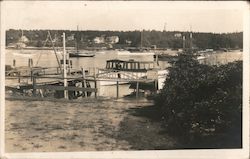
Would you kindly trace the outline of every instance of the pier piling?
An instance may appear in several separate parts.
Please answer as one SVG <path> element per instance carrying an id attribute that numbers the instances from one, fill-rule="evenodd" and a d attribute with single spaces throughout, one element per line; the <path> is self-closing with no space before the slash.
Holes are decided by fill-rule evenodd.
<path id="1" fill-rule="evenodd" d="M 30 73 L 31 81 L 33 81 L 33 72 L 32 68 Z"/>
<path id="2" fill-rule="evenodd" d="M 35 98 L 36 94 L 36 77 L 35 76 L 31 77 L 33 78 L 32 80 L 33 82 L 33 86 L 32 84 L 33 88 L 33 95 Z"/>
<path id="3" fill-rule="evenodd" d="M 82 83 L 82 87 L 85 88 L 87 87 L 85 76 L 85 72 L 83 68 L 81 68 L 82 74 L 82 79 L 83 77 Z M 87 97 L 87 92 L 83 91 L 85 92 L 82 92 L 82 97 Z"/>
<path id="4" fill-rule="evenodd" d="M 18 83 L 22 82 L 21 81 L 21 79 L 20 74 L 21 76 L 20 71 L 17 72 L 18 76 Z"/>
<path id="5" fill-rule="evenodd" d="M 97 90 L 97 83 L 95 75 L 94 78 L 94 88 Z M 97 98 L 97 91 L 96 91 L 94 92 L 95 98 Z"/>
<path id="6" fill-rule="evenodd" d="M 136 99 L 138 99 L 139 93 L 139 82 L 137 80 L 136 85 Z"/>
<path id="7" fill-rule="evenodd" d="M 117 90 L 116 94 L 117 100 L 119 97 L 119 81 L 117 81 L 116 84 L 116 92 Z"/>
<path id="8" fill-rule="evenodd" d="M 16 60 L 14 58 L 13 60 L 13 65 L 14 69 L 16 65 Z"/>

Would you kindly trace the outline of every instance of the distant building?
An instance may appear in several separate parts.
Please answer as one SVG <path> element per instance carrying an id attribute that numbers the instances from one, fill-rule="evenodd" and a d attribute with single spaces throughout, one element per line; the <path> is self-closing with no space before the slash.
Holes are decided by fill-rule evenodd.
<path id="1" fill-rule="evenodd" d="M 105 37 L 105 35 L 103 35 L 99 37 L 95 37 L 93 40 L 94 43 L 99 44 L 106 43 L 110 44 L 114 44 L 119 42 L 119 37 L 117 36 L 113 36 Z"/>
<path id="2" fill-rule="evenodd" d="M 119 37 L 117 36 L 109 36 L 111 37 L 107 37 L 106 40 L 107 43 L 114 44 L 119 42 Z"/>
<path id="3" fill-rule="evenodd" d="M 69 41 L 73 41 L 74 39 L 74 34 L 71 34 L 71 35 L 67 37 L 68 42 Z"/>
<path id="4" fill-rule="evenodd" d="M 94 43 L 98 44 L 105 43 L 105 36 L 100 36 L 102 37 L 95 37 L 93 40 Z"/>
<path id="5" fill-rule="evenodd" d="M 181 33 L 176 33 L 175 32 L 174 37 L 180 38 L 182 35 Z"/>
<path id="6" fill-rule="evenodd" d="M 129 45 L 131 45 L 132 41 L 130 40 L 125 40 L 125 43 Z"/>
<path id="7" fill-rule="evenodd" d="M 25 44 L 29 42 L 29 40 L 26 36 L 22 35 L 18 41 L 19 42 L 15 43 L 15 47 L 18 48 L 24 48 L 28 45 Z"/>
<path id="8" fill-rule="evenodd" d="M 19 42 L 26 43 L 30 42 L 29 41 L 29 39 L 25 36 L 21 36 L 21 39 L 20 37 Z"/>

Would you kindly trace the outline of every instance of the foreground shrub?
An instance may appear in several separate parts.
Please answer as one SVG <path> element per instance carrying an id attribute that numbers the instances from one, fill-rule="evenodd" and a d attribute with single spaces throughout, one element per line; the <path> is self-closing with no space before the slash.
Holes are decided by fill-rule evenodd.
<path id="1" fill-rule="evenodd" d="M 160 94 L 154 99 L 155 103 L 160 109 L 164 125 L 169 134 L 174 135 L 189 147 L 241 147 L 241 127 L 242 119 L 241 121 L 242 107 L 242 62 L 239 61 L 220 66 L 211 66 L 200 64 L 191 56 L 185 55 L 180 55 L 178 59 L 169 70 L 169 74 L 165 81 L 165 85 Z"/>

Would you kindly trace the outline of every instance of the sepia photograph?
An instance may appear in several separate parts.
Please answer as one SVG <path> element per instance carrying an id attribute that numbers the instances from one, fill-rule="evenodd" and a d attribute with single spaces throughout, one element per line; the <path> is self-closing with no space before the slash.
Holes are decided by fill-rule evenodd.
<path id="1" fill-rule="evenodd" d="M 239 157 L 246 158 L 249 154 L 249 92 L 249 21 L 249 4 L 245 2 L 218 2 L 130 1 L 1 1 L 1 125 L 1 157 L 10 158 L 39 158 L 36 153 L 41 155 L 49 154 L 49 158 L 53 158 L 53 153 L 61 155 L 61 158 L 70 158 L 79 152 L 84 156 L 84 152 L 88 153 L 87 158 L 106 158 L 99 153 L 108 153 L 108 158 L 126 158 L 141 157 L 162 158 L 184 156 L 204 157 L 207 153 L 207 158 L 228 158 Z M 239 155 L 234 154 L 235 150 Z"/>

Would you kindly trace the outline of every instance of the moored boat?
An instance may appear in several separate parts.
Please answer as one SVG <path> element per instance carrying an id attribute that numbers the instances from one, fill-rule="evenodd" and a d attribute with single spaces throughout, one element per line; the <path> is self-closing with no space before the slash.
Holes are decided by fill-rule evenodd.
<path id="1" fill-rule="evenodd" d="M 69 57 L 93 57 L 96 55 L 94 53 L 88 52 L 87 52 L 73 51 L 71 52 L 67 52 L 69 53 Z"/>
<path id="2" fill-rule="evenodd" d="M 72 38 L 76 40 L 75 46 L 75 50 L 72 50 L 68 51 L 69 57 L 93 57 L 96 55 L 92 52 L 86 52 L 81 50 L 80 52 L 79 47 L 81 39 L 80 36 L 82 35 L 77 34 L 75 35 L 77 36 Z M 78 31 L 78 25 L 77 27 L 77 33 Z"/>
<path id="3" fill-rule="evenodd" d="M 129 56 L 134 55 L 138 56 L 145 55 L 152 55 L 152 56 L 156 54 L 154 52 L 146 51 L 133 51 L 135 52 L 127 51 L 120 51 L 116 53 L 119 55 L 126 55 L 124 56 L 128 55 Z"/>
<path id="4" fill-rule="evenodd" d="M 161 70 L 155 67 L 155 65 L 156 65 L 154 61 L 143 61 L 127 60 L 127 61 L 116 59 L 111 59 L 113 60 L 108 60 L 106 63 L 106 67 L 103 69 L 99 69 L 97 76 L 97 77 L 100 81 L 100 85 L 116 85 L 118 80 L 118 84 L 123 84 L 128 83 L 132 81 L 142 80 L 160 80 L 162 77 L 163 73 L 165 78 L 166 70 Z"/>
<path id="5" fill-rule="evenodd" d="M 106 67 L 103 69 L 99 69 L 97 76 L 100 80 L 100 85 L 115 85 L 117 80 L 119 83 L 120 84 L 128 83 L 130 81 L 128 80 L 133 80 L 138 79 L 147 75 L 147 70 L 153 69 L 154 67 L 154 62 L 150 61 L 138 61 L 130 60 L 126 61 L 115 59 L 111 59 L 113 60 L 107 60 L 106 63 Z"/>

